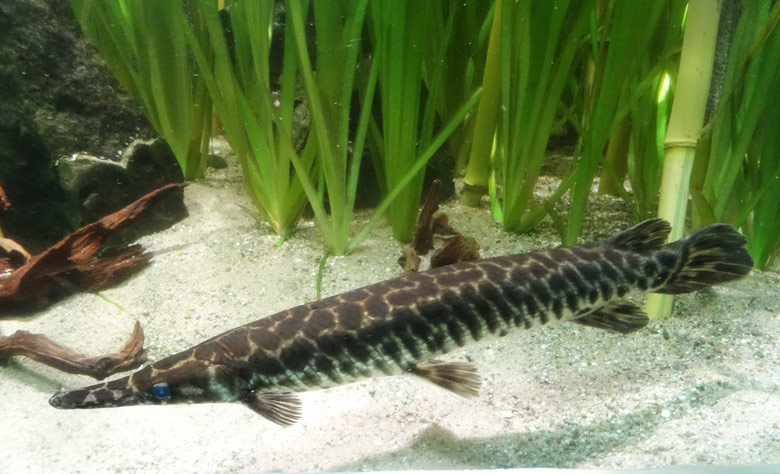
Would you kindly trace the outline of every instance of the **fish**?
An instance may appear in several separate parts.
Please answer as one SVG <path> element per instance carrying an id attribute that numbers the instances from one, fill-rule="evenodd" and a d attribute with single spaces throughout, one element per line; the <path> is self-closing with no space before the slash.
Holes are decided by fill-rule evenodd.
<path id="1" fill-rule="evenodd" d="M 713 224 L 677 241 L 666 244 L 671 226 L 662 219 L 649 219 L 598 243 L 554 248 L 460 263 L 385 281 L 288 309 L 217 335 L 193 347 L 153 363 L 128 376 L 84 388 L 56 393 L 49 399 L 51 406 L 63 409 L 109 407 L 151 404 L 238 402 L 279 425 L 290 426 L 301 418 L 302 404 L 297 392 L 331 387 L 374 376 L 412 374 L 464 397 L 477 396 L 482 382 L 474 365 L 465 361 L 439 361 L 438 356 L 460 346 L 519 330 L 570 322 L 627 335 L 648 325 L 648 315 L 627 297 L 642 292 L 669 294 L 686 293 L 745 277 L 753 267 L 744 236 L 726 224 Z"/>

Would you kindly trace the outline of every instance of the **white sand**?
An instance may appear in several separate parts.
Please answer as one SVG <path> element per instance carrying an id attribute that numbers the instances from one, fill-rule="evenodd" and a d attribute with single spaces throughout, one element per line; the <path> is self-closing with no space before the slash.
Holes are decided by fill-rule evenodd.
<path id="1" fill-rule="evenodd" d="M 677 298 L 675 317 L 624 337 L 573 324 L 511 334 L 505 338 L 456 350 L 447 357 L 474 361 L 485 380 L 480 398 L 465 400 L 411 376 L 374 378 L 339 388 L 303 393 L 303 419 L 291 428 L 280 428 L 239 404 L 148 406 L 87 410 L 54 410 L 47 399 L 62 387 L 73 388 L 96 383 L 88 377 L 68 375 L 20 357 L 0 368 L 0 472 L 224 472 L 495 468 L 540 466 L 642 468 L 671 465 L 780 463 L 780 278 L 777 273 L 754 273 L 741 282 Z M 324 248 L 310 222 L 280 248 L 266 226 L 259 226 L 238 205 L 250 206 L 234 166 L 184 190 L 190 217 L 169 230 L 143 239 L 142 243 L 158 253 L 149 269 L 104 294 L 124 310 L 95 295 L 77 295 L 26 319 L 0 321 L 0 334 L 7 335 L 20 328 L 45 335 L 90 356 L 117 350 L 124 342 L 137 318 L 145 329 L 150 359 L 157 360 L 231 328 L 315 298 L 315 273 Z M 328 260 L 323 285 L 324 297 L 401 274 L 395 261 L 404 247 L 391 239 L 388 227 L 379 227 L 351 256 Z M 452 225 L 481 242 L 484 257 L 556 245 L 558 237 L 546 226 L 526 237 L 501 232 L 487 211 L 445 205 Z M 606 204 L 589 220 L 586 236 L 604 235 L 616 230 L 625 218 L 619 205 Z M 357 225 L 364 223 L 369 215 L 360 213 Z"/>

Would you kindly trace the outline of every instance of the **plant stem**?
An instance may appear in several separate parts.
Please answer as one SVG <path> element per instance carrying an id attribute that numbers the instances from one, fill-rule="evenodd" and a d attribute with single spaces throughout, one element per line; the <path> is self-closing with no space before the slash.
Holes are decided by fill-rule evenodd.
<path id="1" fill-rule="evenodd" d="M 690 0 L 682 48 L 677 88 L 669 122 L 665 143 L 666 150 L 663 171 L 658 216 L 669 221 L 673 227 L 669 239 L 673 241 L 683 237 L 689 190 L 689 183 L 697 142 L 702 128 L 710 81 L 714 55 L 721 2 L 709 0 Z M 673 297 L 669 295 L 649 294 L 647 302 L 647 311 L 651 318 L 658 319 L 668 317 L 672 310 Z"/>
<path id="2" fill-rule="evenodd" d="M 483 93 L 477 110 L 474 133 L 466 173 L 464 178 L 465 188 L 461 197 L 461 202 L 467 206 L 478 207 L 481 197 L 488 192 L 488 181 L 491 170 L 490 161 L 500 108 L 501 74 L 501 48 L 502 0 L 496 0 L 482 84 Z"/>
<path id="3" fill-rule="evenodd" d="M 626 116 L 619 123 L 613 132 L 609 139 L 605 160 L 612 168 L 615 179 L 603 169 L 602 170 L 599 188 L 599 195 L 605 195 L 618 196 L 623 188 L 623 180 L 627 170 L 628 164 L 627 160 L 628 156 L 632 125 L 630 116 Z"/>

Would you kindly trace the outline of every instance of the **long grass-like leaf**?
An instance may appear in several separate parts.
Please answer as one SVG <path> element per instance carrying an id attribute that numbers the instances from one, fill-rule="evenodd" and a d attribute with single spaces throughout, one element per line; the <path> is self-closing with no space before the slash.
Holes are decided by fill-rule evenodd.
<path id="1" fill-rule="evenodd" d="M 284 238 L 292 232 L 306 202 L 304 190 L 297 175 L 312 173 L 313 156 L 303 153 L 297 169 L 293 167 L 291 156 L 299 153 L 293 146 L 292 118 L 294 103 L 296 64 L 294 60 L 284 62 L 282 75 L 288 77 L 281 81 L 283 90 L 273 91 L 269 68 L 272 36 L 270 32 L 273 20 L 273 0 L 250 2 L 230 1 L 227 5 L 232 33 L 232 45 L 227 43 L 222 20 L 210 0 L 196 0 L 196 12 L 203 17 L 208 36 L 199 36 L 181 9 L 178 20 L 199 67 L 199 71 L 214 99 L 214 105 L 220 116 L 226 135 L 241 163 L 247 188 L 257 208 L 278 234 Z M 281 99 L 276 107 L 272 102 L 272 97 L 277 91 Z M 205 52 L 212 48 L 215 52 L 213 61 L 208 58 Z M 287 29 L 283 40 L 288 44 L 291 30 Z M 294 57 L 294 52 L 287 51 Z"/>
<path id="2" fill-rule="evenodd" d="M 752 59 L 751 52 L 755 37 L 763 31 L 763 27 L 769 18 L 769 2 L 756 2 L 748 4 L 736 31 L 729 66 L 729 78 L 727 78 L 727 88 L 735 92 L 724 99 L 723 107 L 730 109 L 731 113 L 718 113 L 719 123 L 715 125 L 713 132 L 713 143 L 703 191 L 705 197 L 712 207 L 714 217 L 719 220 L 730 220 L 727 207 L 730 201 L 729 192 L 741 171 L 744 156 L 747 151 L 765 109 L 771 103 L 770 94 L 776 93 L 772 87 L 780 71 L 780 35 L 776 31 L 767 37 L 762 60 L 747 62 Z M 735 80 L 744 77 L 739 89 L 734 88 Z M 741 74 L 746 67 L 745 76 Z"/>
<path id="3" fill-rule="evenodd" d="M 545 211 L 533 203 L 533 191 L 540 172 L 547 144 L 561 97 L 573 67 L 577 51 L 582 47 L 588 24 L 589 12 L 583 3 L 570 4 L 566 1 L 542 2 L 505 2 L 502 23 L 501 120 L 494 164 L 496 176 L 496 189 L 502 191 L 495 196 L 500 200 L 503 227 L 516 231 L 528 228 L 529 223 L 535 223 Z"/>
<path id="4" fill-rule="evenodd" d="M 186 179 L 200 178 L 205 169 L 206 151 L 209 138 L 211 114 L 211 103 L 190 62 L 183 30 L 175 18 L 176 13 L 181 7 L 178 2 L 144 2 L 140 0 L 71 0 L 71 6 L 85 34 L 95 45 L 104 57 L 109 68 L 123 87 L 140 102 L 151 124 L 169 144 L 181 167 Z"/>
<path id="5" fill-rule="evenodd" d="M 347 252 L 352 251 L 366 236 L 369 231 L 373 228 L 396 197 L 414 178 L 423 168 L 434 154 L 446 141 L 465 117 L 475 106 L 483 90 L 477 89 L 467 100 L 424 150 L 420 154 L 405 174 L 377 207 L 366 225 L 349 243 L 347 247 Z"/>
<path id="6" fill-rule="evenodd" d="M 710 146 L 701 150 L 701 173 L 705 172 L 700 194 L 695 201 L 701 224 L 711 221 L 729 222 L 742 227 L 748 239 L 748 248 L 759 269 L 769 265 L 778 252 L 780 240 L 780 161 L 777 157 L 777 150 L 780 145 L 780 114 L 772 101 L 772 96 L 780 86 L 780 30 L 777 26 L 780 22 L 780 4 L 768 1 L 755 1 L 745 5 L 730 46 L 724 87 L 725 93 L 712 122 Z"/>
<path id="7" fill-rule="evenodd" d="M 615 5 L 609 31 L 610 45 L 606 55 L 604 69 L 594 105 L 583 140 L 583 153 L 574 172 L 577 177 L 572 188 L 571 201 L 565 243 L 572 244 L 579 234 L 587 200 L 595 174 L 602 159 L 604 147 L 618 122 L 616 118 L 621 99 L 628 93 L 627 88 L 630 78 L 637 76 L 641 62 L 637 51 L 646 51 L 650 46 L 656 26 L 661 16 L 664 6 L 662 2 L 636 2 L 617 0 Z"/>
<path id="8" fill-rule="evenodd" d="M 427 42 L 424 34 L 426 25 L 432 13 L 432 2 L 420 3 L 409 0 L 375 0 L 371 5 L 370 15 L 373 32 L 375 57 L 379 70 L 378 86 L 382 117 L 381 121 L 384 149 L 380 151 L 382 158 L 382 166 L 387 188 L 393 188 L 406 172 L 417 154 L 417 150 L 425 147 L 424 138 L 420 136 L 421 127 L 419 115 L 423 106 L 421 102 L 423 90 L 423 56 Z M 394 237 L 407 242 L 410 238 L 422 187 L 423 174 L 419 174 L 388 208 Z"/>
<path id="9" fill-rule="evenodd" d="M 355 178 L 360 161 L 349 158 L 350 109 L 358 55 L 361 48 L 361 33 L 367 6 L 367 0 L 353 0 L 331 3 L 317 2 L 313 3 L 314 26 L 317 37 L 316 60 L 312 60 L 308 51 L 307 32 L 304 23 L 309 13 L 308 2 L 299 0 L 287 0 L 285 4 L 288 20 L 291 24 L 300 69 L 312 117 L 313 130 L 317 138 L 318 163 L 322 173 L 322 180 L 330 208 L 330 216 L 326 215 L 322 193 L 315 188 L 313 183 L 302 177 L 302 183 L 314 211 L 318 226 L 328 248 L 333 254 L 340 255 L 346 251 L 354 202 Z M 361 114 L 370 113 L 369 105 L 361 108 Z M 362 145 L 364 138 L 358 135 L 354 140 Z M 358 129 L 364 135 L 367 124 Z M 318 64 L 316 75 L 313 64 Z M 374 98 L 366 96 L 366 101 Z M 364 118 L 357 121 L 363 123 Z"/>

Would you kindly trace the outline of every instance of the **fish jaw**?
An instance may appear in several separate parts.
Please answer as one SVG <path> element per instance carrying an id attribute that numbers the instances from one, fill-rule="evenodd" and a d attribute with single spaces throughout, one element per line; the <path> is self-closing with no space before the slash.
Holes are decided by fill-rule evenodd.
<path id="1" fill-rule="evenodd" d="M 189 360 L 183 365 L 176 364 L 191 352 L 185 351 L 146 367 L 131 375 L 112 381 L 58 393 L 50 398 L 49 403 L 56 408 L 67 409 L 113 407 L 140 405 L 156 405 L 239 401 L 248 389 L 240 379 L 234 378 L 231 371 L 220 365 L 211 365 L 203 361 Z"/>
<path id="2" fill-rule="evenodd" d="M 130 381 L 130 375 L 116 380 L 70 391 L 61 392 L 54 395 L 49 399 L 50 405 L 56 408 L 63 409 L 93 408 L 125 406 L 151 403 L 147 394 L 138 390 Z"/>

